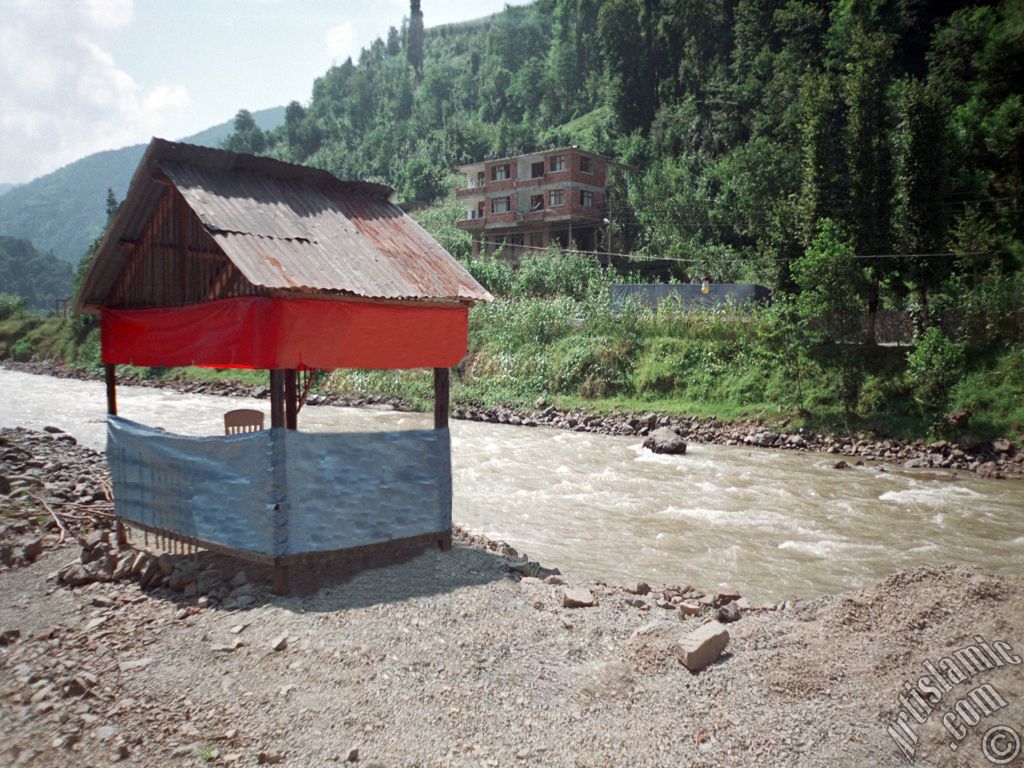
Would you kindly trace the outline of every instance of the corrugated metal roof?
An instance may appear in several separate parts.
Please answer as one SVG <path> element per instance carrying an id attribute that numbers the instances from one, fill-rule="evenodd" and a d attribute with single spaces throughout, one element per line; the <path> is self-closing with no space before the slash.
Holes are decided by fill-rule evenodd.
<path id="1" fill-rule="evenodd" d="M 388 199 L 388 187 L 360 182 L 341 182 L 324 171 L 269 159 L 153 139 L 135 174 L 125 202 L 110 225 L 76 301 L 77 308 L 103 304 L 128 256 L 118 243 L 139 237 L 162 191 L 153 173 L 158 170 L 168 177 L 225 254 L 254 286 L 347 294 L 368 298 L 430 300 L 490 301 L 492 297 L 474 278 L 413 220 Z"/>

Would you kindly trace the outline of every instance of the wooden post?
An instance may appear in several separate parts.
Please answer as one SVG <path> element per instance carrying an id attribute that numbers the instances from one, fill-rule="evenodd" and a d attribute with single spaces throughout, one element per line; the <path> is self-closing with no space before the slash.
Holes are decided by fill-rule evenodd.
<path id="1" fill-rule="evenodd" d="M 289 369 L 284 372 L 285 404 L 285 428 L 293 430 L 297 429 L 298 398 L 297 383 L 297 371 L 293 369 Z"/>
<path id="2" fill-rule="evenodd" d="M 448 429 L 448 423 L 450 377 L 449 368 L 434 368 L 433 378 L 434 392 L 434 429 Z"/>
<path id="3" fill-rule="evenodd" d="M 279 369 L 270 370 L 270 389 L 271 411 L 271 428 L 281 428 L 285 426 L 284 390 L 284 371 Z"/>
<path id="4" fill-rule="evenodd" d="M 105 364 L 104 368 L 107 400 L 107 411 L 108 415 L 117 415 L 116 391 L 116 364 Z M 119 547 L 123 547 L 127 545 L 127 535 L 122 519 L 116 518 L 115 528 L 116 540 Z"/>
<path id="5" fill-rule="evenodd" d="M 116 364 L 105 364 L 104 368 L 106 389 L 107 405 L 107 411 L 108 415 L 117 415 L 116 390 Z"/>

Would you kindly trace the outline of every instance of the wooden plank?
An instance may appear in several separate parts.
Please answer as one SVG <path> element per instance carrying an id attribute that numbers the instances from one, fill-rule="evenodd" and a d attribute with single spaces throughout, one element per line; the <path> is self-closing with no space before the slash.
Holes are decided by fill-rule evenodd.
<path id="1" fill-rule="evenodd" d="M 187 288 L 188 273 L 187 266 L 190 239 L 189 228 L 191 211 L 181 194 L 176 192 L 174 201 L 176 216 L 176 256 L 174 274 L 175 293 L 178 305 L 185 305 L 188 293 Z"/>
<path id="2" fill-rule="evenodd" d="M 434 368 L 433 375 L 434 397 L 434 429 L 448 429 L 450 377 L 449 368 Z"/>

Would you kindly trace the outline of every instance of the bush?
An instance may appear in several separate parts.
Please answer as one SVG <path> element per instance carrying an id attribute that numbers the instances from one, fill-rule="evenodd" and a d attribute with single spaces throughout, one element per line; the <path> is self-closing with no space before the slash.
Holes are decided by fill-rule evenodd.
<path id="1" fill-rule="evenodd" d="M 912 388 L 914 400 L 926 410 L 932 413 L 941 413 L 948 404 L 951 391 L 963 375 L 964 363 L 964 351 L 962 346 L 946 338 L 939 328 L 932 326 L 925 330 L 914 349 L 907 355 L 907 376 Z"/>
<path id="2" fill-rule="evenodd" d="M 17 362 L 25 362 L 31 360 L 33 352 L 30 341 L 27 337 L 22 337 L 15 342 L 11 349 L 11 358 Z"/>
<path id="3" fill-rule="evenodd" d="M 8 293 L 0 293 L 0 321 L 5 320 L 17 315 L 25 314 L 26 310 L 26 301 L 23 297 Z"/>
<path id="4" fill-rule="evenodd" d="M 628 385 L 633 347 L 628 339 L 604 337 L 583 337 L 573 336 L 556 343 L 550 352 L 551 362 L 550 390 L 558 393 L 573 394 L 577 393 L 586 398 L 608 397 L 623 391 Z"/>

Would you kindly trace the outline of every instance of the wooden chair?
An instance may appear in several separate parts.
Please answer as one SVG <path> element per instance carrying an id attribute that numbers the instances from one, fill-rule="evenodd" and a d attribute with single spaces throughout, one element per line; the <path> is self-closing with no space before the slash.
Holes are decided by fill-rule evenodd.
<path id="1" fill-rule="evenodd" d="M 262 431 L 264 427 L 264 414 L 261 410 L 249 409 L 236 409 L 224 413 L 225 435 Z"/>

